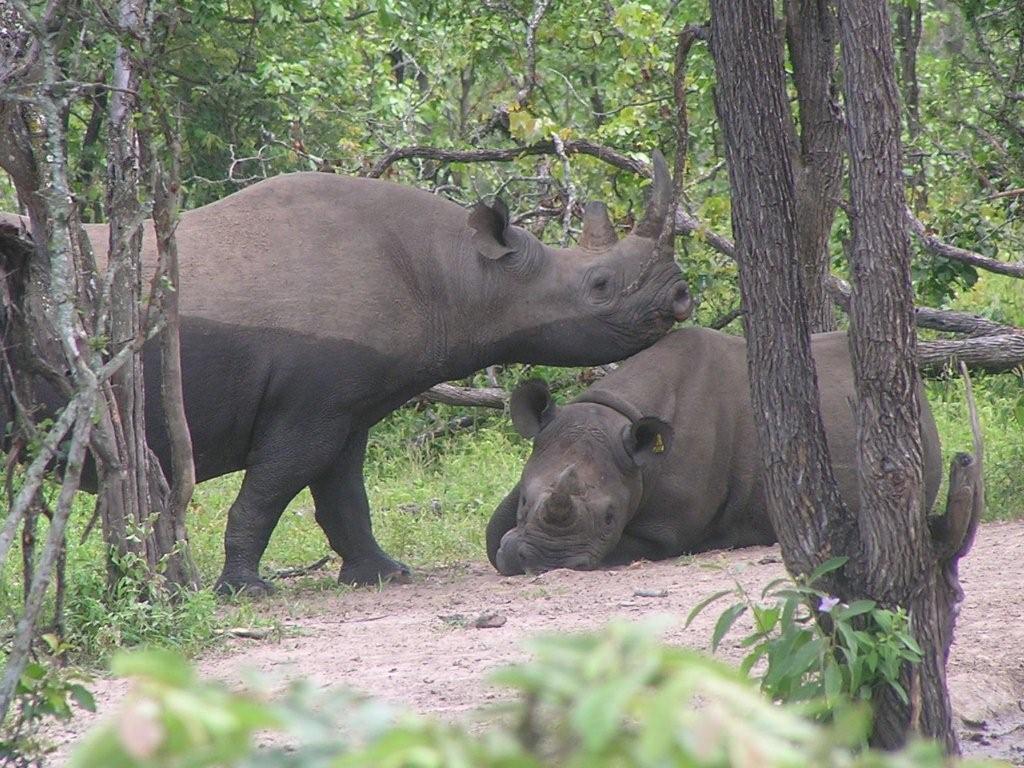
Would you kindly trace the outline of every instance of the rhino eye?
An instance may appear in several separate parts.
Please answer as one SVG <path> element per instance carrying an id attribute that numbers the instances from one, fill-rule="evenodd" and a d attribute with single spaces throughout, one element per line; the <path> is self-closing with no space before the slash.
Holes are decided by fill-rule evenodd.
<path id="1" fill-rule="evenodd" d="M 609 270 L 603 269 L 592 274 L 588 279 L 588 290 L 591 300 L 602 303 L 606 302 L 610 299 L 613 292 L 613 275 Z"/>
<path id="2" fill-rule="evenodd" d="M 613 511 L 607 511 L 604 516 L 604 521 L 605 525 L 609 527 L 613 525 L 615 518 Z"/>

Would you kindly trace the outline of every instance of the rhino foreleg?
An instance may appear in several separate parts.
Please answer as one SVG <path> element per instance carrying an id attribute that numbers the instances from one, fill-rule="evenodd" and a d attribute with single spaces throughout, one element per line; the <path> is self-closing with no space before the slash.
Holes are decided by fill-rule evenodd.
<path id="1" fill-rule="evenodd" d="M 310 485 L 315 504 L 315 519 L 325 533 L 331 546 L 344 560 L 339 576 L 339 582 L 354 585 L 373 585 L 388 581 L 406 581 L 410 575 L 410 568 L 391 558 L 380 548 L 372 532 L 369 504 L 365 489 L 363 467 L 368 434 L 365 430 L 351 435 L 337 463 L 314 480 Z"/>
<path id="2" fill-rule="evenodd" d="M 486 544 L 487 552 L 490 562 L 497 568 L 496 556 L 503 536 L 516 526 L 519 503 L 519 485 L 518 482 L 510 492 L 493 512 L 486 531 Z"/>

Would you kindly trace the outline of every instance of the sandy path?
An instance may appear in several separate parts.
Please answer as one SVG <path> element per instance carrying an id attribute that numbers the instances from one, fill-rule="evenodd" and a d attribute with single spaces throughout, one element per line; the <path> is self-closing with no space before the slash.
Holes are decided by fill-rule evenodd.
<path id="1" fill-rule="evenodd" d="M 717 613 L 713 609 L 684 631 L 681 621 L 700 598 L 731 585 L 733 575 L 748 588 L 758 590 L 783 573 L 777 546 L 705 555 L 696 559 L 638 564 L 625 569 L 584 573 L 560 570 L 534 577 L 503 578 L 482 562 L 421 573 L 413 584 L 376 590 L 303 593 L 289 587 L 257 607 L 262 614 L 276 617 L 286 629 L 280 639 L 253 640 L 233 639 L 202 656 L 197 662 L 202 675 L 235 683 L 254 670 L 281 684 L 302 675 L 323 686 L 349 686 L 424 713 L 453 718 L 500 695 L 486 684 L 487 673 L 496 667 L 526 658 L 521 640 L 541 631 L 576 631 L 598 627 L 616 616 L 636 620 L 669 613 L 678 619 L 665 636 L 670 642 L 706 648 Z M 961 566 L 961 580 L 966 593 L 949 666 L 949 682 L 965 752 L 1024 762 L 1024 522 L 983 525 L 973 551 Z M 101 716 L 114 711 L 128 686 L 120 681 L 98 680 L 94 686 Z M 70 745 L 96 718 L 83 716 L 52 737 L 61 745 L 49 764 L 62 765 Z M 508 618 L 503 627 L 492 629 L 474 629 L 472 621 L 484 612 L 499 612 Z M 736 644 L 726 641 L 723 655 L 736 661 L 742 655 Z M 637 597 L 637 589 L 666 591 L 665 597 Z M 729 567 L 727 571 L 705 567 L 712 562 Z"/>

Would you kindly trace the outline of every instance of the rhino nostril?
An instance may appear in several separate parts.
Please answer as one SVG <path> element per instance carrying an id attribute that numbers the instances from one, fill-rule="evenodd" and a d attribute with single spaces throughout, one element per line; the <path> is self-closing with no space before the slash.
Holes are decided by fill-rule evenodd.
<path id="1" fill-rule="evenodd" d="M 693 307 L 693 302 L 686 283 L 680 283 L 674 288 L 672 307 L 674 316 L 677 321 L 681 321 L 685 320 L 691 315 Z"/>

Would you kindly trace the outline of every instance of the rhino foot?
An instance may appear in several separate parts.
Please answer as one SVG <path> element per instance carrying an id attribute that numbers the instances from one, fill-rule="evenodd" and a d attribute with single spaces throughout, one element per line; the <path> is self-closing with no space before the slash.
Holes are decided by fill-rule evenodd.
<path id="1" fill-rule="evenodd" d="M 369 559 L 344 562 L 339 574 L 338 583 L 356 586 L 377 586 L 384 583 L 408 583 L 411 579 L 411 571 L 409 567 L 397 561 L 386 557 L 381 559 Z"/>
<path id="2" fill-rule="evenodd" d="M 233 576 L 226 574 L 222 574 L 215 584 L 215 593 L 222 596 L 243 595 L 250 598 L 260 598 L 272 595 L 276 588 L 269 582 L 255 575 L 249 576 Z"/>

